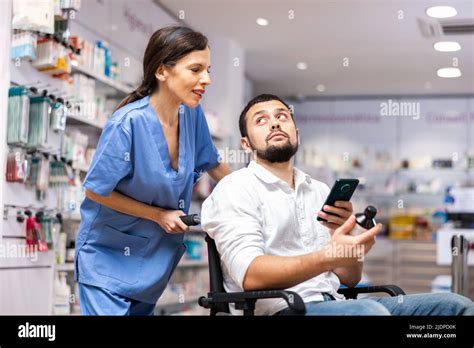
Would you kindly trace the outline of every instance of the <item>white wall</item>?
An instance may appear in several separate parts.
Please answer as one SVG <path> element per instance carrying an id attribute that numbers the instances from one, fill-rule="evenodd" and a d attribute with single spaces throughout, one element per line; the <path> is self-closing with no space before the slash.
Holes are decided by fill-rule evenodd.
<path id="1" fill-rule="evenodd" d="M 208 37 L 211 50 L 211 74 L 212 84 L 207 88 L 206 93 L 203 99 L 203 106 L 204 110 L 217 115 L 224 134 L 229 138 L 228 145 L 235 149 L 240 138 L 238 130 L 238 117 L 243 107 L 245 88 L 245 63 L 244 50 L 239 44 L 232 40 L 207 33 L 203 33 Z"/>
<path id="2" fill-rule="evenodd" d="M 256 96 L 255 93 L 255 84 L 253 80 L 248 76 L 245 76 L 245 85 L 243 105 L 245 106 L 252 98 Z"/>

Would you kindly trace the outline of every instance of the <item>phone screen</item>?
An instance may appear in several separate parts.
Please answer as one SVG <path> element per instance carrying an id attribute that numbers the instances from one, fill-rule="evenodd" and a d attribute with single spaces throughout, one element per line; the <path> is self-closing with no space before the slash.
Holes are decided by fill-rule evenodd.
<path id="1" fill-rule="evenodd" d="M 359 183 L 359 179 L 337 179 L 332 188 L 323 206 L 326 205 L 335 206 L 335 201 L 350 201 L 351 198 L 357 187 Z M 318 216 L 317 219 L 319 221 L 328 221 Z M 331 213 L 325 212 L 329 215 Z M 322 212 L 324 210 L 321 208 Z"/>

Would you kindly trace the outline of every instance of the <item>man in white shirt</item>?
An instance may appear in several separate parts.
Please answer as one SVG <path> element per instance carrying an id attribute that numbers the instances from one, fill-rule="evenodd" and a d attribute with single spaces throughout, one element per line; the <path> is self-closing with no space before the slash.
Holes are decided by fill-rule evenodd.
<path id="1" fill-rule="evenodd" d="M 253 152 L 254 158 L 247 167 L 230 174 L 220 181 L 203 205 L 201 219 L 204 230 L 214 239 L 221 258 L 225 290 L 229 292 L 269 289 L 286 289 L 298 293 L 306 304 L 307 315 L 335 315 L 446 314 L 454 315 L 474 313 L 473 302 L 464 297 L 452 294 L 434 295 L 407 295 L 402 299 L 384 297 L 347 301 L 337 291 L 341 283 L 348 286 L 355 286 L 361 278 L 363 256 L 369 251 L 375 242 L 375 235 L 381 231 L 381 224 L 357 236 L 348 235 L 355 225 L 351 202 L 337 202 L 335 207 L 325 206 L 323 210 L 329 213 L 319 211 L 330 191 L 327 185 L 314 179 L 292 166 L 299 142 L 298 130 L 288 106 L 277 96 L 265 94 L 252 99 L 244 109 L 239 120 L 242 147 L 249 152 Z M 276 299 L 257 300 L 255 313 L 259 315 L 288 314 L 284 300 Z M 328 221 L 322 223 L 316 220 L 317 214 Z M 240 312 L 231 306 L 232 313 Z"/>

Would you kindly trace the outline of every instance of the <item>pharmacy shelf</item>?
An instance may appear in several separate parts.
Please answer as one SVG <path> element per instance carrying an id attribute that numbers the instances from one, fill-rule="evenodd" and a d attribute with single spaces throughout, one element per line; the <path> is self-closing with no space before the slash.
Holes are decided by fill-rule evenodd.
<path id="1" fill-rule="evenodd" d="M 58 195 L 57 190 L 52 189 L 48 189 L 48 193 L 44 200 L 38 200 L 35 188 L 24 184 L 25 183 L 11 182 L 4 182 L 4 205 L 12 206 L 25 209 L 40 210 L 52 210 L 56 211 L 59 210 L 57 206 L 58 202 Z"/>
<path id="2" fill-rule="evenodd" d="M 63 220 L 70 221 L 75 221 L 80 222 L 81 220 L 81 215 L 78 213 L 63 213 Z"/>
<path id="3" fill-rule="evenodd" d="M 399 196 L 432 196 L 436 197 L 440 196 L 444 196 L 446 194 L 443 192 L 410 192 L 404 191 L 406 192 L 398 192 L 394 195 Z"/>
<path id="4" fill-rule="evenodd" d="M 73 263 L 65 263 L 63 264 L 56 264 L 55 266 L 55 270 L 59 272 L 73 272 L 75 268 L 75 264 Z"/>
<path id="5" fill-rule="evenodd" d="M 170 302 L 158 303 L 155 308 L 155 314 L 165 314 L 176 313 L 182 311 L 184 307 L 186 307 L 192 305 L 197 305 L 200 296 L 194 296 L 196 297 L 191 297 L 190 299 L 183 302 Z"/>
<path id="6" fill-rule="evenodd" d="M 85 165 L 73 164 L 73 168 L 74 170 L 78 170 L 82 172 L 86 172 L 85 173 L 89 170 L 89 166 L 87 165 Z"/>
<path id="7" fill-rule="evenodd" d="M 205 233 L 205 232 L 200 225 L 196 226 L 190 226 L 189 231 L 190 232 L 195 233 L 199 233 L 204 235 Z"/>
<path id="8" fill-rule="evenodd" d="M 43 72 L 39 71 L 32 66 L 31 62 L 25 60 L 21 60 L 18 65 L 14 61 L 10 61 L 10 80 L 13 84 L 18 85 L 38 86 L 40 91 L 47 86 L 48 91 L 55 90 L 55 94 L 61 95 L 62 94 L 67 94 L 69 90 L 69 87 L 66 81 L 62 79 L 55 78 Z"/>
<path id="9" fill-rule="evenodd" d="M 183 261 L 179 263 L 177 267 L 179 268 L 182 267 L 201 267 L 208 266 L 208 264 L 207 260 L 183 260 Z"/>
<path id="10" fill-rule="evenodd" d="M 366 168 L 368 169 L 360 168 L 352 168 L 348 169 L 334 170 L 332 171 L 339 174 L 378 174 L 376 175 L 385 174 L 391 174 L 395 173 L 399 169 L 378 169 Z"/>
<path id="11" fill-rule="evenodd" d="M 123 94 L 130 94 L 134 89 L 118 81 L 113 80 L 109 78 L 104 75 L 101 75 L 79 66 L 72 66 L 72 73 L 81 73 L 89 77 L 94 79 L 104 85 L 110 87 Z"/>
<path id="12" fill-rule="evenodd" d="M 451 167 L 428 167 L 426 168 L 401 168 L 397 170 L 398 172 L 403 173 L 433 173 L 431 172 L 440 173 L 447 173 L 445 172 L 454 173 L 464 173 L 469 170 L 469 168 Z"/>
<path id="13" fill-rule="evenodd" d="M 372 196 L 377 197 L 389 197 L 410 196 L 442 196 L 445 194 L 442 192 L 409 192 L 405 191 L 403 192 L 401 191 L 392 193 L 386 192 L 375 192 L 361 191 L 357 192 L 357 190 L 355 194 L 354 192 L 354 197 L 368 197 Z"/>
<path id="14" fill-rule="evenodd" d="M 95 119 L 94 119 L 84 116 L 68 115 L 67 120 L 67 125 L 73 125 L 77 124 L 84 125 L 88 125 L 96 128 L 100 130 L 104 128 L 105 123 L 102 123 Z"/>
<path id="15" fill-rule="evenodd" d="M 184 262 L 179 263 L 177 267 L 179 268 L 188 267 L 207 267 L 208 265 L 207 261 L 203 260 L 184 260 Z M 56 270 L 59 271 L 63 271 L 70 272 L 74 271 L 74 263 L 66 263 L 64 264 L 60 264 L 56 265 Z"/>
<path id="16" fill-rule="evenodd" d="M 375 175 L 390 174 L 388 175 L 397 174 L 412 174 L 447 173 L 454 174 L 465 173 L 474 171 L 474 168 L 466 168 L 468 167 L 461 168 L 457 167 L 453 168 L 431 167 L 426 168 L 409 168 L 387 169 L 371 169 L 355 168 L 340 170 L 334 170 L 332 171 L 338 175 L 350 174 L 361 175 Z"/>

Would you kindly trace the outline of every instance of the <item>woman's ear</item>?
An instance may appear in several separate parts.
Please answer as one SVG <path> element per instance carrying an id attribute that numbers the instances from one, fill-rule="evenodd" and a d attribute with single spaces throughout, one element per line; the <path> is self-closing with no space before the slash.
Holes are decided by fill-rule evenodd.
<path id="1" fill-rule="evenodd" d="M 164 65 L 162 63 L 157 70 L 155 74 L 155 76 L 158 80 L 158 81 L 162 82 L 166 81 L 168 74 L 166 70 Z"/>

